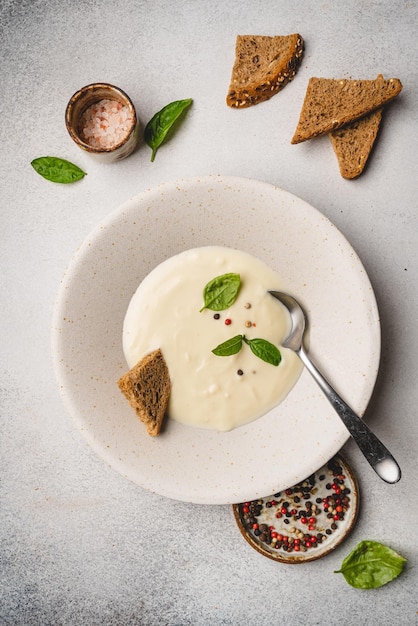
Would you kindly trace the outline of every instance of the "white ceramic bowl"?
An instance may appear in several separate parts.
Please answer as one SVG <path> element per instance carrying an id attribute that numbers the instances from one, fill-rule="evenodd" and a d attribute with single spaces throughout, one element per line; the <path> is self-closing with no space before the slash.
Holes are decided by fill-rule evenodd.
<path id="1" fill-rule="evenodd" d="M 163 184 L 128 201 L 93 230 L 72 258 L 58 293 L 52 328 L 53 357 L 59 386 L 66 406 L 75 424 L 95 451 L 117 471 L 144 488 L 178 500 L 214 504 L 237 503 L 274 493 L 298 482 L 314 472 L 336 454 L 348 438 L 348 433 L 306 370 L 283 403 L 258 420 L 227 434 L 187 427 L 169 420 L 162 437 L 150 438 L 115 384 L 127 368 L 122 351 L 122 326 L 127 306 L 140 281 L 161 261 L 186 249 L 209 245 L 222 245 L 241 249 L 261 259 L 281 275 L 285 289 L 297 297 L 309 314 L 310 352 L 333 384 L 360 415 L 365 411 L 374 387 L 380 358 L 380 325 L 374 293 L 364 267 L 346 239 L 327 218 L 304 201 L 277 187 L 248 179 L 209 176 Z"/>

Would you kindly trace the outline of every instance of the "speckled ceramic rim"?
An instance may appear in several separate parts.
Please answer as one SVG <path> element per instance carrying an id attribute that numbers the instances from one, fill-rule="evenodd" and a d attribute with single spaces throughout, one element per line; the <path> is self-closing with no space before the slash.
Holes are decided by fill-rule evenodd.
<path id="1" fill-rule="evenodd" d="M 344 474 L 349 478 L 351 490 L 351 503 L 349 511 L 349 519 L 334 533 L 332 545 L 322 544 L 310 552 L 286 554 L 271 549 L 263 543 L 258 541 L 249 533 L 248 533 L 242 518 L 240 508 L 243 504 L 233 504 L 233 510 L 235 520 L 242 535 L 251 547 L 264 556 L 270 559 L 281 563 L 292 564 L 305 563 L 317 560 L 331 553 L 340 545 L 353 529 L 356 523 L 358 515 L 360 502 L 360 496 L 358 484 L 356 477 L 352 469 L 341 455 L 337 455 L 334 457 L 344 469 Z M 320 468 L 317 473 L 321 472 Z"/>
<path id="2" fill-rule="evenodd" d="M 98 154 L 113 153 L 126 144 L 132 138 L 132 132 L 137 128 L 137 117 L 134 105 L 128 95 L 121 89 L 113 85 L 106 83 L 93 83 L 79 89 L 71 98 L 66 108 L 65 117 L 66 126 L 69 134 L 76 144 L 88 152 Z M 118 101 L 129 108 L 133 116 L 131 128 L 123 140 L 111 148 L 96 148 L 89 145 L 81 139 L 78 130 L 79 121 L 83 113 L 88 107 L 104 98 Z"/>

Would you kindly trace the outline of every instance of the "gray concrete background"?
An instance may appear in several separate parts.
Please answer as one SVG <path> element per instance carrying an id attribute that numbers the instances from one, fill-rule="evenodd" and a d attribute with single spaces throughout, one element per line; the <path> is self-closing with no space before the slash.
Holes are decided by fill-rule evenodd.
<path id="1" fill-rule="evenodd" d="M 1 329 L 1 570 L 0 623 L 6 625 L 143 625 L 198 626 L 256 624 L 323 625 L 327 624 L 418 625 L 417 474 L 417 249 L 418 5 L 412 1 L 257 1 L 110 1 L 4 0 L 0 3 L 1 115 Z M 259 555 L 241 538 L 229 506 L 201 506 L 168 500 L 131 484 L 96 457 L 66 415 L 55 383 L 50 354 L 50 326 L 55 295 L 70 257 L 94 225 L 130 197 L 161 182 L 207 174 L 237 175 L 274 183 L 299 196 L 323 212 L 343 232 L 361 258 L 375 289 L 382 320 L 382 364 L 367 420 L 403 465 L 403 481 L 391 487 L 378 480 L 351 441 L 343 449 L 359 478 L 362 496 L 360 517 L 353 533 L 333 554 L 307 565 L 281 565 Z M 327 137 L 294 147 L 290 144 L 309 77 L 375 78 L 378 73 L 402 79 L 404 91 L 386 111 L 378 143 L 366 172 L 356 181 L 343 181 Z M 67 100 L 80 87 L 94 81 L 114 82 L 132 97 L 143 125 L 163 106 L 173 100 L 192 96 L 195 103 L 181 132 L 151 162 L 147 145 L 119 164 L 100 165 L 73 145 L 65 130 L 64 113 Z M 298 31 L 307 40 L 304 61 L 294 82 L 269 102 L 244 111 L 231 111 L 225 104 L 237 34 L 286 34 Z M 386 543 L 409 559 L 403 575 L 379 590 L 354 590 L 334 570 L 362 538 Z M 68 186 L 54 185 L 35 175 L 29 161 L 47 153 L 72 160 L 89 172 L 83 182 Z"/>

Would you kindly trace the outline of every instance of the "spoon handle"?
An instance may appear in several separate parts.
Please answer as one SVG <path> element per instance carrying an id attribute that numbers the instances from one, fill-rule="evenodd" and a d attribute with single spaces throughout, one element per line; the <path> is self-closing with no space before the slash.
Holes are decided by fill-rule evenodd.
<path id="1" fill-rule="evenodd" d="M 364 455 L 366 459 L 381 479 L 388 483 L 395 483 L 399 481 L 401 477 L 401 471 L 399 465 L 389 451 L 363 421 L 347 404 L 338 394 L 320 372 L 307 354 L 302 346 L 298 352 L 300 358 L 323 392 L 339 416 Z"/>

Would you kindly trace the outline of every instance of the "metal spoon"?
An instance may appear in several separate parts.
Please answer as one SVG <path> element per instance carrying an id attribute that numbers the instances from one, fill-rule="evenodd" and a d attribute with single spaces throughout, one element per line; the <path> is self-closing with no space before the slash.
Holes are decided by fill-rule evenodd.
<path id="1" fill-rule="evenodd" d="M 337 393 L 319 371 L 305 351 L 303 343 L 306 321 L 305 313 L 297 301 L 291 296 L 282 292 L 274 291 L 268 291 L 271 295 L 281 302 L 288 310 L 291 316 L 292 324 L 291 332 L 282 345 L 292 350 L 297 354 L 320 387 L 348 430 L 369 463 L 382 480 L 392 484 L 398 482 L 401 477 L 401 469 L 396 461 L 387 449 L 362 420 L 346 403 Z"/>

